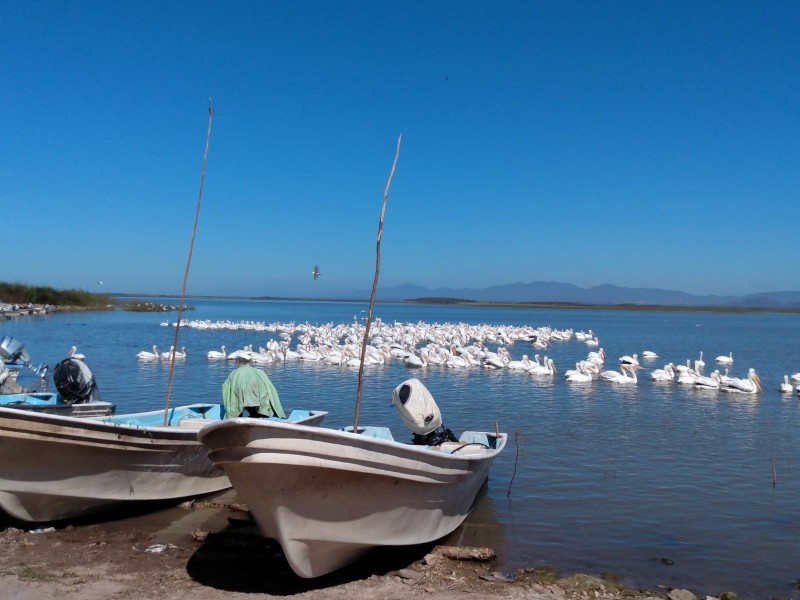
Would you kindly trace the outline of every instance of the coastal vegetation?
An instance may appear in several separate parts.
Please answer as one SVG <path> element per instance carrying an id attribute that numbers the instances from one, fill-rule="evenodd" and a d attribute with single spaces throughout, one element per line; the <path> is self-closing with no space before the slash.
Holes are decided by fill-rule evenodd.
<path id="1" fill-rule="evenodd" d="M 4 304 L 24 306 L 32 305 L 53 307 L 62 310 L 109 310 L 120 309 L 135 312 L 161 312 L 178 311 L 178 306 L 135 300 L 121 300 L 104 293 L 93 293 L 85 290 L 75 289 L 60 290 L 49 286 L 33 286 L 20 283 L 0 282 L 0 303 Z M 184 307 L 184 310 L 191 310 L 191 307 Z"/>
<path id="2" fill-rule="evenodd" d="M 60 290 L 47 286 L 33 286 L 17 283 L 0 282 L 0 301 L 9 304 L 26 305 L 31 304 L 38 305 L 65 306 L 98 310 L 114 308 L 114 301 L 109 296 L 76 289 Z"/>

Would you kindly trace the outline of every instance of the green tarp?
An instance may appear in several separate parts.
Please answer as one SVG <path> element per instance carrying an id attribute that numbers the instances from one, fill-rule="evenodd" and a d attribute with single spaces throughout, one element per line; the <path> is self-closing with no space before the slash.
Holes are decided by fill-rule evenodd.
<path id="1" fill-rule="evenodd" d="M 268 417 L 275 416 L 282 418 L 286 417 L 280 402 L 278 392 L 264 371 L 245 364 L 233 371 L 224 382 L 222 388 L 223 401 L 227 418 L 233 418 L 242 415 L 245 408 L 253 408 L 262 416 Z"/>

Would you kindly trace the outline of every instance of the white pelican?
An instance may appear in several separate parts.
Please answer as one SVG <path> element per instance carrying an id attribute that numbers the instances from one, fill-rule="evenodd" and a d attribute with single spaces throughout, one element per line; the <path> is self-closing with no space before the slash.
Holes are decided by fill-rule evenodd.
<path id="1" fill-rule="evenodd" d="M 642 358 L 649 360 L 659 358 L 659 356 L 654 351 L 646 350 L 642 352 Z"/>
<path id="2" fill-rule="evenodd" d="M 638 354 L 634 353 L 632 356 L 626 355 L 619 357 L 619 362 L 623 364 L 628 364 L 634 366 L 639 366 Z"/>
<path id="3" fill-rule="evenodd" d="M 449 355 L 445 363 L 447 367 L 452 368 L 467 368 L 471 366 L 468 360 L 464 356 L 454 355 Z"/>
<path id="4" fill-rule="evenodd" d="M 344 351 L 342 351 L 339 347 L 324 351 L 324 355 L 321 360 L 324 364 L 332 364 L 339 365 L 344 363 L 347 358 Z"/>
<path id="5" fill-rule="evenodd" d="M 231 360 L 242 362 L 249 362 L 251 358 L 253 353 L 252 349 L 252 345 L 248 345 L 243 347 L 243 348 L 227 354 L 226 359 Z"/>
<path id="6" fill-rule="evenodd" d="M 674 368 L 673 363 L 669 363 L 660 369 L 656 369 L 651 372 L 651 379 L 655 381 L 670 381 L 674 380 Z"/>
<path id="7" fill-rule="evenodd" d="M 285 362 L 291 360 L 295 360 L 299 359 L 299 353 L 289 348 L 289 341 L 285 341 L 280 344 L 280 348 L 278 352 Z"/>
<path id="8" fill-rule="evenodd" d="M 710 376 L 704 376 L 700 375 L 695 378 L 694 384 L 696 387 L 706 389 L 719 389 L 721 380 L 719 371 L 715 370 Z"/>
<path id="9" fill-rule="evenodd" d="M 789 376 L 784 374 L 784 381 L 780 385 L 780 393 L 792 393 L 793 387 L 789 380 Z"/>
<path id="10" fill-rule="evenodd" d="M 542 364 L 537 363 L 532 365 L 528 370 L 528 372 L 534 375 L 554 375 L 557 371 L 553 359 L 545 357 Z"/>
<path id="11" fill-rule="evenodd" d="M 320 354 L 308 346 L 306 345 L 297 345 L 297 351 L 299 359 L 303 361 L 315 362 L 320 360 L 321 358 Z"/>
<path id="12" fill-rule="evenodd" d="M 210 360 L 226 359 L 227 355 L 227 350 L 225 345 L 221 345 L 221 351 L 214 350 L 210 350 L 207 354 L 207 358 Z"/>
<path id="13" fill-rule="evenodd" d="M 729 365 L 733 363 L 733 359 L 732 352 L 730 352 L 728 356 L 721 355 L 716 357 L 715 361 L 720 364 L 722 364 Z"/>
<path id="14" fill-rule="evenodd" d="M 677 383 L 684 384 L 694 385 L 694 384 L 700 376 L 699 370 L 695 364 L 694 368 L 690 368 L 682 369 L 680 374 L 677 379 Z"/>
<path id="15" fill-rule="evenodd" d="M 142 351 L 137 354 L 137 358 L 141 360 L 158 360 L 160 357 L 160 353 L 158 348 L 155 344 L 152 347 L 152 352 Z"/>
<path id="16" fill-rule="evenodd" d="M 601 377 L 613 383 L 628 384 L 633 384 L 637 383 L 637 377 L 633 366 L 625 363 L 620 365 L 621 371 L 605 371 L 601 373 Z"/>
<path id="17" fill-rule="evenodd" d="M 747 378 L 730 378 L 722 383 L 721 390 L 728 392 L 754 394 L 761 392 L 762 388 L 761 382 L 759 377 L 753 368 L 749 368 Z"/>
<path id="18" fill-rule="evenodd" d="M 250 356 L 250 362 L 254 364 L 268 364 L 274 362 L 274 356 L 270 352 L 263 348 L 259 348 L 258 352 L 252 352 Z"/>
<path id="19" fill-rule="evenodd" d="M 521 360 L 512 360 L 507 363 L 506 367 L 511 370 L 529 370 L 533 366 L 533 362 L 529 358 L 527 355 L 523 355 Z"/>
<path id="20" fill-rule="evenodd" d="M 790 379 L 795 382 L 800 382 L 800 372 L 798 372 L 791 375 Z"/>
<path id="21" fill-rule="evenodd" d="M 186 352 L 185 346 L 183 346 L 181 351 L 174 351 L 175 358 L 176 360 L 185 359 L 187 355 Z M 173 345 L 168 352 L 163 352 L 159 355 L 161 359 L 169 360 L 174 349 Z"/>
<path id="22" fill-rule="evenodd" d="M 604 363 L 606 354 L 603 348 L 600 348 L 599 351 L 592 351 L 587 354 L 587 360 L 597 365 L 601 365 Z"/>
<path id="23" fill-rule="evenodd" d="M 695 362 L 695 367 L 698 372 L 703 370 L 705 366 L 705 362 L 703 360 L 703 351 L 699 351 L 699 357 Z"/>
<path id="24" fill-rule="evenodd" d="M 565 378 L 585 372 L 585 368 L 586 362 L 580 361 L 575 363 L 575 369 L 569 369 L 564 372 Z"/>
<path id="25" fill-rule="evenodd" d="M 73 345 L 70 349 L 68 353 L 68 358 L 74 358 L 83 361 L 85 360 L 85 355 L 81 353 L 77 353 L 77 347 Z"/>
<path id="26" fill-rule="evenodd" d="M 413 352 L 408 354 L 403 360 L 404 364 L 409 367 L 427 367 L 427 359 L 423 353 L 417 354 Z"/>
<path id="27" fill-rule="evenodd" d="M 483 358 L 483 365 L 485 368 L 500 369 L 504 368 L 509 361 L 503 356 L 497 352 L 493 352 L 487 351 Z"/>
<path id="28" fill-rule="evenodd" d="M 566 376 L 566 380 L 569 382 L 578 382 L 583 383 L 592 381 L 593 377 L 590 371 L 587 369 L 585 364 L 580 362 L 576 364 L 577 370 L 570 370 Z"/>

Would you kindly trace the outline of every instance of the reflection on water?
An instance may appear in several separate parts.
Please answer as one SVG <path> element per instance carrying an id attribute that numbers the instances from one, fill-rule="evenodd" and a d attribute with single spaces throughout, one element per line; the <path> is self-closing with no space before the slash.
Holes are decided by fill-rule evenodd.
<path id="1" fill-rule="evenodd" d="M 555 343 L 543 353 L 554 359 L 560 373 L 552 378 L 507 371 L 459 370 L 436 367 L 413 371 L 398 362 L 366 368 L 360 422 L 390 427 L 397 440 L 411 439 L 389 403 L 391 391 L 403 378 L 419 377 L 433 394 L 442 411 L 445 425 L 454 430 L 499 428 L 509 433 L 509 445 L 493 465 L 488 488 L 464 526 L 449 537 L 450 542 L 492 547 L 499 554 L 498 570 L 550 564 L 564 571 L 613 571 L 634 585 L 686 587 L 699 594 L 735 590 L 741 598 L 798 597 L 792 583 L 800 576 L 800 551 L 796 543 L 800 530 L 800 412 L 797 395 L 781 396 L 777 389 L 784 375 L 800 371 L 796 340 L 800 338 L 800 316 L 606 311 L 494 309 L 391 304 L 375 307 L 383 321 L 540 325 L 596 331 L 607 354 L 606 368 L 617 368 L 617 357 L 652 348 L 660 357 L 644 365 L 636 385 L 614 385 L 600 380 L 585 384 L 567 383 L 562 375 L 591 349 L 577 340 Z M 55 315 L 0 323 L 0 335 L 10 335 L 24 342 L 34 362 L 57 363 L 74 343 L 94 372 L 104 400 L 117 402 L 119 412 L 155 409 L 164 404 L 169 363 L 136 361 L 135 354 L 156 344 L 163 349 L 173 344 L 174 329 L 160 326 L 162 315 L 120 312 Z M 329 410 L 326 427 L 352 425 L 358 369 L 314 363 L 288 363 L 263 366 L 278 389 L 284 407 Z M 202 331 L 182 328 L 180 345 L 186 345 L 188 358 L 175 364 L 171 395 L 172 404 L 220 400 L 222 383 L 233 367 L 228 361 L 209 361 L 204 354 L 225 344 L 229 351 L 251 344 L 263 347 L 276 333 L 235 330 Z M 194 318 L 347 324 L 366 306 L 358 303 L 309 303 L 197 300 Z M 764 383 L 764 394 L 744 397 L 649 379 L 649 369 L 694 360 L 703 349 L 708 372 L 715 367 L 712 356 L 734 354 L 731 375 L 740 376 L 754 366 Z M 519 342 L 508 348 L 516 359 L 533 352 L 529 344 Z"/>

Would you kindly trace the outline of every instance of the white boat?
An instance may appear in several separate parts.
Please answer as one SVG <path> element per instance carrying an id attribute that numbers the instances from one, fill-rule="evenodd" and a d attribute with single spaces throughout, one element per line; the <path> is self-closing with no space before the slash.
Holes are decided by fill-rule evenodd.
<path id="1" fill-rule="evenodd" d="M 436 540 L 454 531 L 469 514 L 486 481 L 492 461 L 503 449 L 507 440 L 506 433 L 467 431 L 456 442 L 454 436 L 432 445 L 395 442 L 388 427 L 359 427 L 359 432 L 300 426 L 247 418 L 239 418 L 206 426 L 199 433 L 199 439 L 207 448 L 212 463 L 227 473 L 239 498 L 247 505 L 262 534 L 279 542 L 294 573 L 305 578 L 322 576 L 350 563 L 376 546 L 414 545 Z M 392 402 L 420 441 L 434 435 L 442 420 L 430 395 L 418 380 L 412 379 L 395 388 Z"/>
<path id="2" fill-rule="evenodd" d="M 62 416 L 0 406 L 0 508 L 15 519 L 28 522 L 48 522 L 91 515 L 134 503 L 175 500 L 204 495 L 231 487 L 227 476 L 212 465 L 196 436 L 201 427 L 224 417 L 223 404 L 203 403 L 169 408 L 166 427 L 164 423 L 164 409 L 139 413 L 97 417 Z M 318 425 L 327 412 L 293 411 L 284 421 Z"/>
<path id="3" fill-rule="evenodd" d="M 112 403 L 103 401 L 94 401 L 78 403 L 65 401 L 61 395 L 55 392 L 44 391 L 40 392 L 32 391 L 14 394 L 0 394 L 0 407 L 6 407 L 44 413 L 83 417 L 111 415 L 115 413 L 116 406 Z"/>
<path id="4" fill-rule="evenodd" d="M 73 346 L 68 357 L 58 363 L 53 374 L 53 380 L 58 393 L 45 390 L 49 368 L 45 365 L 31 368 L 29 359 L 23 345 L 6 335 L 0 342 L 0 356 L 3 360 L 0 364 L 0 406 L 45 413 L 79 417 L 113 415 L 116 407 L 113 403 L 102 401 L 93 374 L 83 360 L 73 355 L 77 347 Z M 24 367 L 36 375 L 37 379 L 34 386 L 22 386 L 18 381 L 19 373 Z"/>

